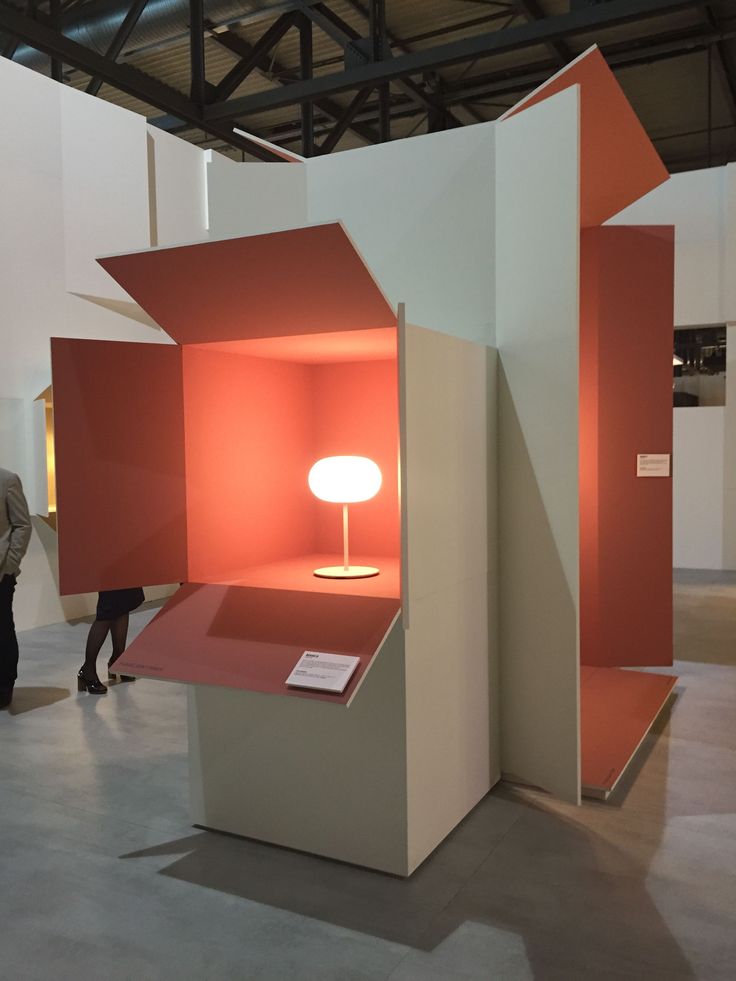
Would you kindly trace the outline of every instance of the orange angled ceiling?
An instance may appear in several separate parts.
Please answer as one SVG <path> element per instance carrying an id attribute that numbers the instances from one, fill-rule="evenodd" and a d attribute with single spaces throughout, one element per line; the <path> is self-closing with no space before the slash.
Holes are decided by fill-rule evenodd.
<path id="1" fill-rule="evenodd" d="M 668 179 L 669 174 L 599 49 L 594 46 L 507 112 L 501 119 L 505 119 L 573 85 L 579 85 L 581 94 L 581 226 L 588 227 L 601 224 Z"/>
<path id="2" fill-rule="evenodd" d="M 175 341 L 181 344 L 202 343 L 392 327 L 397 318 L 340 223 L 332 223 L 272 233 L 109 257 L 98 260 L 103 267 Z"/>

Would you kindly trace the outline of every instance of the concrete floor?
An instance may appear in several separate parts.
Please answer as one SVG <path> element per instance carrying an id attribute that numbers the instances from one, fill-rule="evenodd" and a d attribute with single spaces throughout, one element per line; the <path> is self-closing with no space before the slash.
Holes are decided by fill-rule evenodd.
<path id="1" fill-rule="evenodd" d="M 22 667 L 13 708 L 0 714 L 0 979 L 237 981 L 455 981 L 537 979 L 733 980 L 736 968 L 736 576 L 687 573 L 676 578 L 676 670 L 681 678 L 674 703 L 641 750 L 633 772 L 608 803 L 587 803 L 576 809 L 537 794 L 501 786 L 488 796 L 412 879 L 405 881 L 225 836 L 197 831 L 188 824 L 184 690 L 148 680 L 112 688 L 107 696 L 76 695 L 74 680 L 88 626 L 63 624 L 22 634 Z M 134 630 L 140 629 L 154 611 L 134 614 Z"/>

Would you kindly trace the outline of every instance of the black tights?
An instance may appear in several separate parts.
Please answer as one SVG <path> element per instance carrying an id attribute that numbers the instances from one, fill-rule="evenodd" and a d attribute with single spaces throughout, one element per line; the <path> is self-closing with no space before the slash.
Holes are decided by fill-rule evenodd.
<path id="1" fill-rule="evenodd" d="M 113 620 L 95 620 L 91 625 L 87 640 L 83 670 L 84 675 L 89 678 L 97 677 L 96 664 L 98 655 L 109 632 L 112 640 L 112 655 L 108 663 L 110 667 L 123 653 L 126 647 L 129 617 L 128 612 Z"/>

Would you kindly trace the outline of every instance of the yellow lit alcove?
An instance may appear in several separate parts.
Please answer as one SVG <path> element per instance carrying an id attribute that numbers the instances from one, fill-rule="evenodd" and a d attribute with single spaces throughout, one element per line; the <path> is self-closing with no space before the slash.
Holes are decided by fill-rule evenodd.
<path id="1" fill-rule="evenodd" d="M 47 477 L 48 515 L 41 515 L 55 531 L 57 513 L 55 475 L 54 427 L 52 386 L 48 386 L 34 401 L 42 401 L 44 405 L 45 428 L 46 471 Z"/>

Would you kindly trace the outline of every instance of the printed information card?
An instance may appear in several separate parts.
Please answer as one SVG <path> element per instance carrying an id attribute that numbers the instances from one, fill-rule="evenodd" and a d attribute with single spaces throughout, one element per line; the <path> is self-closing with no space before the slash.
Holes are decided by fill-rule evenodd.
<path id="1" fill-rule="evenodd" d="M 342 694 L 361 660 L 356 656 L 333 654 L 315 651 L 305 651 L 286 680 L 287 686 L 309 689 L 338 694 Z"/>
<path id="2" fill-rule="evenodd" d="M 670 454 L 637 454 L 637 477 L 670 477 Z"/>

